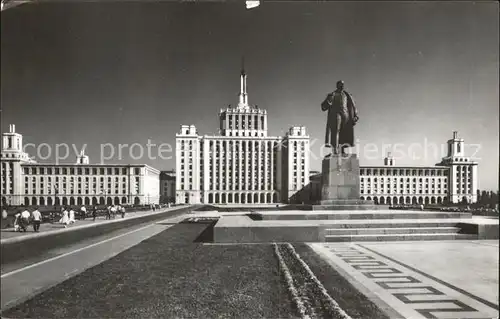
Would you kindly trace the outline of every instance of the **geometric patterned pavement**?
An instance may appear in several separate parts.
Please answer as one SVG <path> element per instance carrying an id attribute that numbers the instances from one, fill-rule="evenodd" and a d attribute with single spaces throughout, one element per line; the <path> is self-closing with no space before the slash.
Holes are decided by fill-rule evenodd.
<path id="1" fill-rule="evenodd" d="M 479 297 L 403 263 L 373 250 L 360 244 L 344 244 L 340 243 L 324 244 L 315 243 L 309 245 L 315 250 L 356 286 L 360 285 L 376 299 L 380 300 L 403 318 L 411 319 L 432 318 L 490 319 L 499 317 L 499 309 L 498 305 Z"/>

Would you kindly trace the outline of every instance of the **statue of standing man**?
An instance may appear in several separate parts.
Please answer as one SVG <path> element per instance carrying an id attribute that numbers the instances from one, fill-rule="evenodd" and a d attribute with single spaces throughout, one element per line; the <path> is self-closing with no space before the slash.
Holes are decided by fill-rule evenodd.
<path id="1" fill-rule="evenodd" d="M 325 144 L 332 146 L 333 154 L 339 154 L 339 150 L 342 155 L 346 155 L 345 148 L 354 146 L 354 126 L 359 119 L 357 114 L 357 110 L 351 95 L 346 91 L 344 89 L 344 81 L 338 81 L 336 85 L 336 90 L 328 95 L 321 105 L 322 111 L 328 111 L 325 139 Z"/>

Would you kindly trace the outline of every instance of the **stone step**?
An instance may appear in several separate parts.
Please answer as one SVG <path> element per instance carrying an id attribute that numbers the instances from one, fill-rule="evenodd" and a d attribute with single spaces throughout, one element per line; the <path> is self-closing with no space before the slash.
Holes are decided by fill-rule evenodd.
<path id="1" fill-rule="evenodd" d="M 367 204 L 341 204 L 333 205 L 325 204 L 327 205 L 319 204 L 317 205 L 313 205 L 311 206 L 311 210 L 316 211 L 331 211 L 348 210 L 352 211 L 367 210 L 387 210 L 388 206 L 383 205 Z"/>
<path id="2" fill-rule="evenodd" d="M 324 223 L 323 225 L 325 229 L 346 229 L 369 228 L 407 228 L 430 227 L 455 227 L 459 225 L 464 219 L 432 219 L 424 220 L 420 219 L 414 220 L 388 220 L 378 219 L 376 220 L 347 220 L 343 221 L 339 220 L 334 222 Z"/>
<path id="3" fill-rule="evenodd" d="M 348 235 L 373 235 L 396 234 L 404 235 L 417 234 L 455 234 L 459 232 L 460 228 L 456 227 L 392 227 L 390 228 L 348 228 L 326 229 L 324 233 L 328 236 L 333 235 L 339 235 L 343 236 Z"/>
<path id="4" fill-rule="evenodd" d="M 352 220 L 387 219 L 445 219 L 452 218 L 459 219 L 472 218 L 472 213 L 452 212 L 430 212 L 385 210 L 383 211 L 340 211 L 306 212 L 302 211 L 290 212 L 285 211 L 273 212 L 260 212 L 255 214 L 261 215 L 263 220 Z"/>
<path id="5" fill-rule="evenodd" d="M 325 236 L 325 242 L 363 242 L 392 241 L 420 241 L 443 240 L 478 240 L 478 234 L 465 234 L 443 233 L 435 233 L 431 234 L 395 234 L 373 235 L 329 235 Z"/>

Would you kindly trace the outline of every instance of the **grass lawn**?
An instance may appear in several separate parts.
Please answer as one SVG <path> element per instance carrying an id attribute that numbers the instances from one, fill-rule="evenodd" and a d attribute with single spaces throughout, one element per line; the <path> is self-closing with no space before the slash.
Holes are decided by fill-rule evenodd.
<path id="1" fill-rule="evenodd" d="M 340 274 L 310 248 L 305 244 L 294 244 L 295 250 L 308 265 L 311 270 L 323 285 L 329 294 L 339 305 L 343 310 L 353 318 L 360 319 L 389 319 L 389 316 L 382 311 L 364 295 L 355 288 Z"/>
<path id="2" fill-rule="evenodd" d="M 278 269 L 278 264 L 271 245 L 204 245 L 195 241 L 209 224 L 177 224 L 171 228 L 92 268 L 64 282 L 5 312 L 3 316 L 11 318 L 203 318 L 295 318 L 295 314 Z"/>

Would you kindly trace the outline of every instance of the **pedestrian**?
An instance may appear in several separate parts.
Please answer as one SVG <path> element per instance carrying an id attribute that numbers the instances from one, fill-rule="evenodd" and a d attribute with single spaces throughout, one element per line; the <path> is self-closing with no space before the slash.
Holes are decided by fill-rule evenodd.
<path id="1" fill-rule="evenodd" d="M 107 209 L 106 216 L 106 220 L 110 220 L 111 218 L 111 206 L 108 206 Z"/>
<path id="2" fill-rule="evenodd" d="M 123 219 L 125 216 L 125 207 L 121 206 L 123 207 L 120 207 L 121 215 Z"/>
<path id="3" fill-rule="evenodd" d="M 97 212 L 97 208 L 95 205 L 92 210 L 92 214 L 93 220 L 94 221 L 96 220 Z"/>
<path id="4" fill-rule="evenodd" d="M 75 223 L 75 211 L 71 208 L 70 207 L 69 216 L 69 222 L 70 224 Z"/>
<path id="5" fill-rule="evenodd" d="M 41 223 L 41 217 L 42 217 L 40 212 L 39 211 L 37 206 L 34 211 L 31 214 L 31 215 L 33 222 L 33 226 L 34 232 L 39 232 L 40 227 Z"/>
<path id="6" fill-rule="evenodd" d="M 59 222 L 64 225 L 64 228 L 66 228 L 69 223 L 69 213 L 66 206 L 63 209 L 62 216 Z"/>
<path id="7" fill-rule="evenodd" d="M 21 215 L 22 214 L 18 213 L 16 215 L 15 213 L 14 226 L 14 230 L 15 232 L 20 231 L 20 221 Z"/>
<path id="8" fill-rule="evenodd" d="M 30 211 L 29 213 L 28 209 L 25 209 L 21 214 L 21 221 L 20 225 L 23 231 L 26 232 L 27 228 L 29 224 L 29 220 L 31 216 Z"/>
<path id="9" fill-rule="evenodd" d="M 2 219 L 7 219 L 8 215 L 7 211 L 4 209 L 2 211 Z"/>
<path id="10" fill-rule="evenodd" d="M 83 205 L 80 209 L 81 219 L 84 220 L 85 220 L 87 212 L 86 209 L 85 205 L 84 207 Z"/>
<path id="11" fill-rule="evenodd" d="M 111 207 L 111 214 L 113 219 L 115 219 L 115 216 L 117 211 L 117 207 L 113 204 Z"/>

